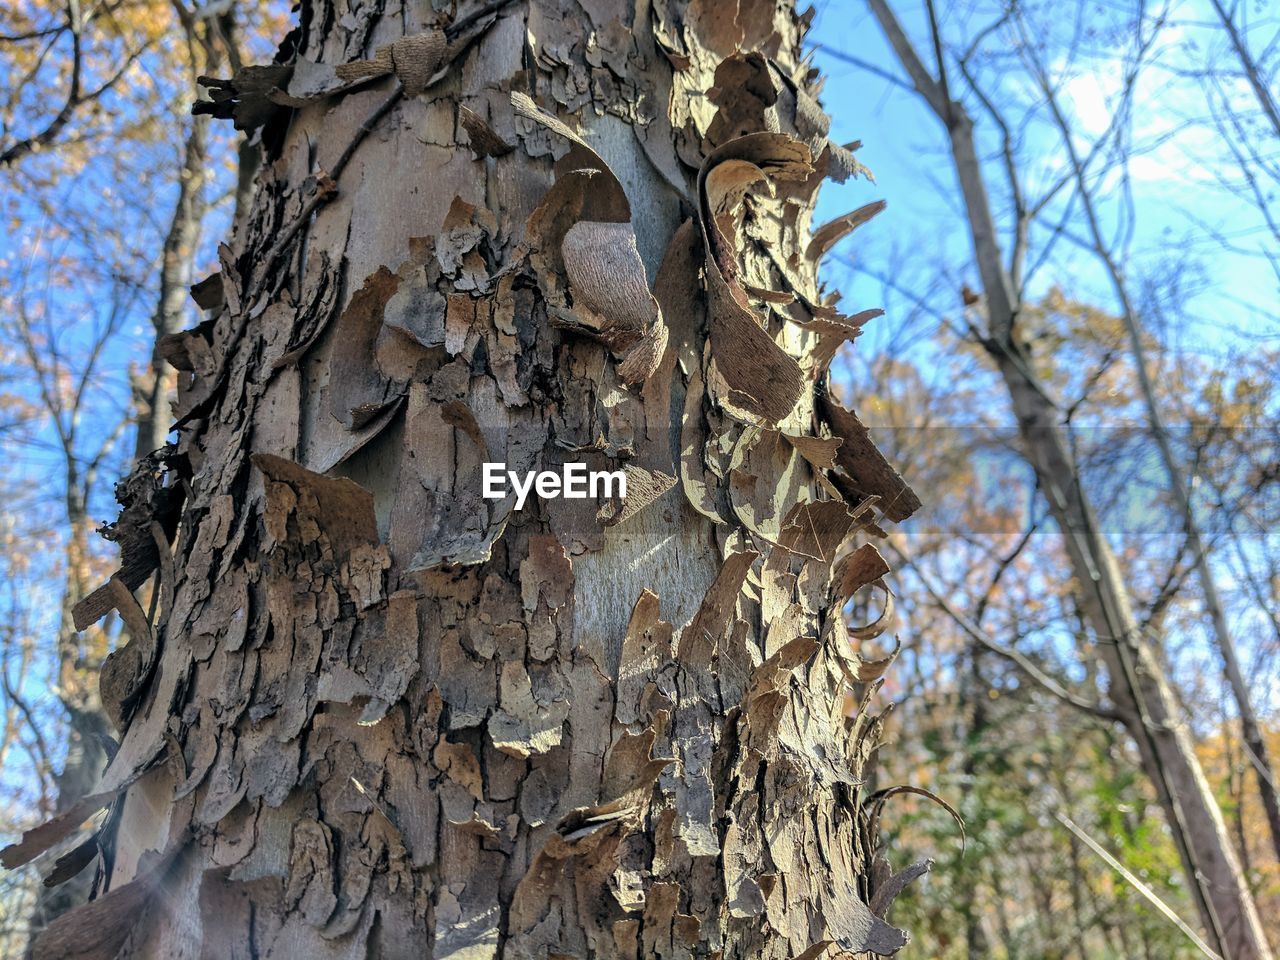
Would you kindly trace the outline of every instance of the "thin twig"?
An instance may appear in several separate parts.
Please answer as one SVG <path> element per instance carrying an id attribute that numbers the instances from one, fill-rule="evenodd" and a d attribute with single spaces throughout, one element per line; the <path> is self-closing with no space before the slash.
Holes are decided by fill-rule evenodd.
<path id="1" fill-rule="evenodd" d="M 1117 872 L 1125 880 L 1178 928 L 1205 956 L 1214 960 L 1222 960 L 1221 956 L 1212 950 L 1191 927 L 1148 886 L 1081 828 L 1062 813 L 1055 811 L 1054 815 L 1057 820 Z"/>

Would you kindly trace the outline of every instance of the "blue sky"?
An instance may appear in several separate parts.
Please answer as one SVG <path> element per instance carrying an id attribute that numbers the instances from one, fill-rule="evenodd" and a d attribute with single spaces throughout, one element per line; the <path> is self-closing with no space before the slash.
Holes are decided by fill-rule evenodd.
<path id="1" fill-rule="evenodd" d="M 1153 53 L 1153 66 L 1141 77 L 1135 96 L 1130 206 L 1121 206 L 1114 176 L 1104 186 L 1108 227 L 1132 230 L 1124 260 L 1133 280 L 1152 273 L 1179 273 L 1191 294 L 1184 302 L 1191 319 L 1184 348 L 1213 353 L 1245 344 L 1255 335 L 1275 340 L 1278 330 L 1258 315 L 1276 313 L 1277 278 L 1263 258 L 1224 248 L 1214 230 L 1243 248 L 1257 249 L 1269 239 L 1256 212 L 1213 182 L 1216 175 L 1234 175 L 1236 164 L 1202 123 L 1207 108 L 1201 83 L 1172 69 L 1212 54 L 1224 41 L 1204 3 L 1172 3 L 1168 22 Z M 960 265 L 970 256 L 969 238 L 942 126 L 918 95 L 824 52 L 824 48 L 851 54 L 894 76 L 904 76 L 876 21 L 860 0 L 821 1 L 809 40 L 818 47 L 816 62 L 828 77 L 823 100 L 832 117 L 832 139 L 865 141 L 859 156 L 876 176 L 876 184 L 826 185 L 817 216 L 821 222 L 880 195 L 890 204 L 879 220 L 851 239 L 847 248 L 875 261 L 894 243 Z M 1069 68 L 1058 64 L 1065 74 L 1064 103 L 1078 129 L 1077 146 L 1085 152 L 1110 121 L 1121 84 L 1120 68 L 1103 44 Z M 1115 301 L 1093 256 L 1063 243 L 1057 246 L 1054 269 L 1044 271 L 1028 292 L 1037 297 L 1053 282 L 1068 283 L 1106 307 Z M 1056 133 L 1043 123 L 1030 122 L 1021 136 L 1030 195 L 1062 172 L 1063 150 Z M 995 127 L 971 96 L 963 97 L 975 120 L 984 159 L 996 156 Z M 864 307 L 883 294 L 879 285 L 859 277 L 838 276 L 850 298 Z M 925 38 L 922 1 L 898 4 L 899 14 L 913 39 Z M 999 167 L 986 168 L 998 223 L 1006 209 Z M 944 2 L 939 7 L 945 35 L 954 13 Z M 1010 81 L 1013 96 L 1029 96 L 1026 84 Z M 1236 92 L 1246 109 L 1253 107 L 1242 83 Z M 987 21 L 975 16 L 965 35 Z M 965 278 L 977 287 L 973 270 Z"/>

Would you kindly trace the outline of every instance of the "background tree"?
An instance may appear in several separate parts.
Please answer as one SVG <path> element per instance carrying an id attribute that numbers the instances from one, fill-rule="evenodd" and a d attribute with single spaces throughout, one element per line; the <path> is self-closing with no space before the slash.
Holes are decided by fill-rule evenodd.
<path id="1" fill-rule="evenodd" d="M 119 488 L 121 569 L 75 608 L 81 628 L 115 611 L 130 633 L 103 666 L 103 706 L 124 736 L 94 793 L 5 853 L 17 865 L 105 806 L 106 823 L 76 850 L 101 866 L 97 900 L 56 920 L 36 943 L 35 956 L 167 954 L 197 939 L 206 953 L 419 956 L 549 955 L 779 957 L 894 953 L 907 938 L 883 919 L 896 894 L 926 863 L 894 873 L 875 847 L 886 800 L 867 783 L 881 728 L 868 703 L 892 656 L 859 657 L 841 609 L 864 586 L 888 597 L 880 553 L 852 537 L 909 516 L 920 503 L 827 388 L 828 362 L 874 312 L 843 316 L 816 283 L 823 253 L 880 208 L 874 203 L 811 233 L 810 216 L 819 184 L 859 172 L 851 152 L 829 141 L 794 10 L 746 2 L 729 18 L 702 7 L 599 6 L 583 26 L 559 1 L 462 6 L 452 16 L 306 5 L 276 62 L 205 82 L 213 97 L 197 107 L 259 136 L 265 160 L 252 207 L 195 296 L 211 317 L 161 346 L 179 372 L 179 444 L 145 459 Z M 546 501 L 522 512 L 481 499 L 480 465 L 495 460 L 520 471 L 579 461 L 628 473 L 625 502 Z M 867 643 L 886 629 L 887 608 L 852 635 Z M 133 594 L 154 575 L 156 600 L 149 613 Z"/>
<path id="2" fill-rule="evenodd" d="M 1012 406 L 993 403 L 987 320 L 992 310 L 982 263 L 947 245 L 941 230 L 928 238 L 933 256 L 856 262 L 853 269 L 884 284 L 901 310 L 909 304 L 918 316 L 875 351 L 895 350 L 905 363 L 854 368 L 864 410 L 874 398 L 911 400 L 878 405 L 874 422 L 896 426 L 893 458 L 921 485 L 938 493 L 939 530 L 910 532 L 902 545 L 931 589 L 902 587 L 942 617 L 912 636 L 929 637 L 926 658 L 943 689 L 953 688 L 963 668 L 947 632 L 992 651 L 991 695 L 1028 687 L 1112 724 L 1117 718 L 1094 666 L 1108 654 L 1077 623 L 1078 585 L 1054 572 L 1071 563 L 1055 521 L 1035 506 L 1057 477 L 1073 476 L 1095 505 L 1098 534 L 1118 558 L 1143 633 L 1162 638 L 1156 650 L 1175 718 L 1192 736 L 1181 751 L 1191 766 L 1221 734 L 1221 710 L 1236 724 L 1255 697 L 1273 711 L 1270 686 L 1257 674 L 1219 692 L 1203 669 L 1221 664 L 1222 638 L 1246 637 L 1255 663 L 1268 673 L 1275 647 L 1259 644 L 1260 585 L 1223 597 L 1213 618 L 1212 579 L 1244 586 L 1235 564 L 1241 556 L 1260 574 L 1271 546 L 1256 521 L 1271 514 L 1265 463 L 1275 458 L 1274 430 L 1235 430 L 1252 396 L 1260 409 L 1275 410 L 1270 374 L 1253 375 L 1275 323 L 1261 300 L 1241 301 L 1213 321 L 1231 330 L 1216 341 L 1221 357 L 1200 347 L 1189 299 L 1213 282 L 1189 257 L 1226 241 L 1221 228 L 1156 260 L 1139 246 L 1162 215 L 1152 204 L 1152 155 L 1175 156 L 1199 140 L 1203 114 L 1185 128 L 1158 120 L 1163 110 L 1192 118 L 1203 78 L 1191 69 L 1215 38 L 1196 28 L 1187 5 L 1080 11 L 1071 17 L 1041 5 L 950 5 L 931 20 L 929 5 L 902 7 L 921 62 L 945 64 L 948 95 L 974 124 L 954 123 L 942 168 L 980 191 L 937 180 L 950 225 L 969 233 L 975 199 L 987 215 L 975 243 L 1013 254 L 983 261 L 1012 294 L 1022 365 L 1039 386 L 1078 469 L 1009 485 L 1025 473 L 1025 444 L 1017 441 Z M 918 97 L 892 46 L 889 54 L 829 52 Z M 1274 855 L 1242 857 L 1239 900 L 1270 896 Z M 1196 229 L 1216 216 L 1206 192 L 1176 197 Z M 1043 785 L 1026 784 L 1043 816 L 1052 817 L 1066 801 Z M 1242 260 L 1251 214 L 1233 202 L 1229 214 Z M 1265 764 L 1250 761 L 1247 777 L 1255 803 L 1269 784 Z M 1151 443 L 1151 411 L 1165 415 L 1166 451 Z M 1231 464 L 1207 453 L 1228 433 L 1238 457 Z M 1070 899 L 1053 900 L 1054 880 L 1026 879 L 1060 909 L 1075 907 Z M 983 894 L 985 931 L 1001 930 L 1000 909 Z M 1076 952 L 1107 956 L 1094 926 Z M 1189 888 L 1175 881 L 1159 885 L 1163 896 L 1181 905 Z M 1169 469 L 1198 495 L 1179 504 Z M 1220 796 L 1202 788 L 1202 808 L 1212 822 Z M 1198 556 L 1213 573 L 1208 598 L 1197 575 Z M 998 613 L 998 628 L 973 629 L 983 610 Z M 1213 828 L 1219 850 L 1238 846 L 1224 827 Z M 1193 179 L 1211 156 L 1188 149 Z M 952 158 L 952 143 L 968 138 L 967 160 Z M 952 741 L 959 770 L 971 745 Z M 1230 173 L 1236 169 L 1227 151 L 1223 163 L 1204 169 Z M 1065 604 L 1046 606 L 1046 598 L 1066 590 Z M 1159 81 L 1171 75 L 1180 78 L 1175 91 Z M 1086 99 L 1096 82 L 1106 99 Z M 906 98 L 894 94 L 892 110 L 902 111 Z M 1097 310 L 1079 296 L 1116 307 Z M 1205 550 L 1192 547 L 1198 525 Z M 1083 643 L 1081 659 L 1063 654 Z M 1122 749 L 1109 759 L 1133 762 Z"/>

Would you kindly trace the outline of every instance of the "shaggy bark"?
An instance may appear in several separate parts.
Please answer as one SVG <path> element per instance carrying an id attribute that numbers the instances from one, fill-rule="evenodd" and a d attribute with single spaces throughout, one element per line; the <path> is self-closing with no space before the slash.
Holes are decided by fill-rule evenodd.
<path id="1" fill-rule="evenodd" d="M 195 288 L 211 319 L 165 343 L 179 379 L 179 444 L 148 459 L 120 486 L 122 570 L 76 609 L 81 625 L 117 609 L 133 638 L 103 668 L 103 697 L 124 737 L 100 784 L 77 808 L 5 852 L 19 863 L 105 807 L 106 826 L 87 842 L 100 860 L 99 898 L 52 926 L 36 956 L 485 957 L 806 957 L 893 954 L 907 938 L 884 920 L 896 892 L 926 864 L 893 873 L 874 848 L 885 792 L 866 786 L 881 726 L 868 703 L 892 657 L 859 657 L 840 613 L 855 590 L 878 588 L 887 609 L 852 638 L 874 641 L 890 618 L 885 561 L 854 537 L 909 515 L 920 503 L 826 386 L 829 359 L 875 312 L 842 317 L 815 278 L 825 250 L 880 209 L 873 204 L 810 235 L 810 215 L 821 180 L 860 172 L 850 152 L 829 142 L 814 75 L 799 57 L 804 22 L 783 4 L 535 0 L 460 7 L 450 20 L 413 7 L 341 9 L 307 2 L 277 64 L 238 70 L 201 109 L 258 132 L 267 151 L 251 213 L 221 254 L 221 274 Z M 626 501 L 541 500 L 522 509 L 480 498 L 483 462 L 522 471 L 574 462 L 628 473 Z M 131 592 L 155 574 L 159 603 L 151 620 Z M 862 694 L 853 716 L 844 707 L 850 684 Z"/>

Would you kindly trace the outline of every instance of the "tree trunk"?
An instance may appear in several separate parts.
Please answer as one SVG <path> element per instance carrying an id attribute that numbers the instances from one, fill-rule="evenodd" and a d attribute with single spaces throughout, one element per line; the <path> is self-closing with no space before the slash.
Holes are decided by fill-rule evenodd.
<path id="1" fill-rule="evenodd" d="M 1275 853 L 1280 860 L 1280 798 L 1277 793 L 1273 766 L 1259 725 L 1257 714 L 1212 568 L 1208 546 L 1204 542 L 1178 460 L 1173 450 L 1149 369 L 1138 316 L 1121 266 L 1107 245 L 1086 177 L 1066 120 L 1047 81 L 1040 84 L 1062 136 L 1062 142 L 1070 160 L 1080 204 L 1088 226 L 1088 234 L 1112 284 L 1129 341 L 1132 358 L 1150 429 L 1168 478 L 1174 507 L 1181 517 L 1215 641 L 1223 660 L 1224 673 L 1239 713 L 1242 739 L 1257 779 L 1257 784 Z"/>
<path id="2" fill-rule="evenodd" d="M 184 146 L 183 161 L 177 177 L 178 196 L 163 246 L 159 277 L 159 291 L 153 321 L 157 346 L 142 386 L 135 446 L 135 458 L 145 457 L 165 444 L 172 423 L 171 398 L 176 382 L 176 371 L 159 353 L 160 346 L 183 329 L 192 271 L 206 206 L 203 187 L 206 174 L 208 117 L 193 117 Z"/>
<path id="3" fill-rule="evenodd" d="M 125 733 L 118 754 L 78 814 L 109 804 L 100 898 L 51 927 L 36 955 L 79 957 L 86 942 L 120 957 L 806 957 L 893 954 L 907 938 L 883 919 L 895 894 L 924 864 L 893 874 L 874 848 L 885 792 L 864 787 L 881 727 L 867 703 L 891 657 L 865 661 L 854 650 L 840 611 L 856 589 L 883 586 L 887 566 L 871 545 L 849 548 L 856 532 L 908 516 L 920 503 L 826 388 L 828 361 L 871 314 L 843 318 L 817 288 L 817 263 L 831 244 L 879 210 L 871 205 L 810 235 L 810 214 L 821 179 L 859 170 L 850 153 L 832 144 L 799 43 L 804 25 L 786 4 L 641 3 L 536 0 L 460 7 L 451 20 L 307 2 L 278 64 L 242 70 L 199 109 L 259 130 L 266 152 L 253 207 L 199 297 L 216 317 L 164 344 L 180 377 L 178 447 L 146 460 L 121 488 L 122 571 L 76 610 L 81 625 L 117 608 L 134 638 L 104 668 L 103 693 Z M 569 462 L 626 473 L 625 499 L 482 499 L 482 464 L 554 471 Z M 130 594 L 155 570 L 160 600 L 152 623 Z M 63 821 L 5 853 L 16 863 L 68 825 Z M 870 641 L 888 625 L 888 611 L 853 636 Z M 850 684 L 867 691 L 853 717 L 843 707 Z"/>
<path id="4" fill-rule="evenodd" d="M 1179 845 L 1193 900 L 1197 903 L 1209 940 L 1225 958 L 1271 957 L 1271 952 L 1218 805 L 1198 759 L 1158 655 L 1138 624 L 1120 569 L 1079 482 L 1079 474 L 1057 421 L 1057 410 L 1031 378 L 1027 363 L 1014 352 L 997 349 L 994 354 L 1011 396 L 1026 454 L 1037 472 L 1052 514 L 1060 529 L 1088 618 L 1099 640 L 1097 649 L 1108 671 L 1110 695 L 1143 760 Z"/>
<path id="5" fill-rule="evenodd" d="M 967 745 L 962 765 L 961 810 L 966 812 L 980 774 L 978 754 L 990 722 L 987 710 L 988 702 L 986 694 L 988 687 L 984 680 L 980 668 L 981 646 L 973 641 L 969 646 L 960 682 L 961 697 L 972 708 L 960 742 Z M 966 949 L 969 960 L 977 960 L 990 956 L 991 946 L 983 924 L 983 911 L 980 906 L 980 885 L 976 882 L 979 868 L 975 865 L 966 874 L 974 877 L 960 892 L 959 911 L 965 922 Z"/>

